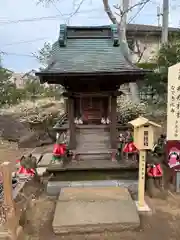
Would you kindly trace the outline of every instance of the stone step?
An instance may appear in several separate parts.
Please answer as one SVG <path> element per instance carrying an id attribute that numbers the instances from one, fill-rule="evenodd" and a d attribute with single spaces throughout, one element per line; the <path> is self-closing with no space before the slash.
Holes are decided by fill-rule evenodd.
<path id="1" fill-rule="evenodd" d="M 82 137 L 76 136 L 76 139 L 79 141 L 83 141 L 81 140 L 85 141 L 83 140 L 88 141 L 93 141 L 93 140 L 97 142 L 102 141 L 110 141 L 110 137 L 106 136 L 98 136 L 97 138 L 97 135 L 93 135 L 91 136 L 87 136 L 89 137 L 83 136 Z"/>
<path id="2" fill-rule="evenodd" d="M 94 129 L 90 129 L 86 130 L 76 131 L 78 135 L 79 133 L 80 135 L 83 134 L 92 134 L 96 133 L 96 132 L 101 134 L 104 135 L 109 135 L 111 134 L 107 131 L 95 129 L 93 130 Z"/>
<path id="3" fill-rule="evenodd" d="M 79 150 L 80 148 L 82 152 L 95 151 L 99 150 L 97 151 L 101 152 L 105 150 L 105 149 L 109 149 L 111 147 L 109 146 L 97 146 L 99 147 L 95 146 L 91 146 L 93 145 L 87 146 L 86 147 L 81 145 L 82 146 L 78 146 Z"/>
<path id="4" fill-rule="evenodd" d="M 110 149 L 106 149 L 99 151 L 99 149 L 93 150 L 83 151 L 82 148 L 78 149 L 77 147 L 76 154 L 79 155 L 96 155 L 107 154 L 111 154 L 112 152 L 112 150 Z"/>
<path id="5" fill-rule="evenodd" d="M 91 133 L 87 134 L 83 133 L 85 134 L 76 134 L 77 137 L 84 138 L 96 137 L 97 139 L 97 137 L 100 138 L 109 138 L 110 137 L 109 134 L 105 135 L 106 134 L 102 134 L 98 132 L 97 133 L 93 133 L 89 134 Z"/>
<path id="6" fill-rule="evenodd" d="M 90 128 L 90 126 L 86 127 L 84 125 L 84 129 L 82 125 L 78 125 L 78 127 L 76 131 L 79 132 L 89 132 L 93 131 L 104 132 L 109 132 L 109 128 L 106 126 L 101 126 L 101 128 L 96 127 L 96 125 L 92 125 Z"/>
<path id="7" fill-rule="evenodd" d="M 109 161 L 111 157 L 110 154 L 105 154 L 103 155 L 80 155 L 78 156 L 78 160 L 83 161 L 90 161 L 95 160 L 100 161 L 98 160 L 104 161 L 102 160 L 109 159 Z"/>
<path id="8" fill-rule="evenodd" d="M 97 143 L 99 144 L 93 143 L 88 143 L 84 142 L 86 143 L 77 143 L 77 148 L 79 149 L 84 148 L 88 148 L 88 150 L 93 149 L 97 149 L 101 148 L 106 149 L 110 147 L 110 144 L 106 143 L 106 144 L 101 143 L 103 144 Z"/>
<path id="9" fill-rule="evenodd" d="M 76 188 L 65 188 L 61 190 L 59 198 L 57 202 L 53 221 L 52 226 L 55 234 L 68 234 L 89 233 L 109 231 L 120 231 L 129 230 L 129 231 L 137 229 L 140 225 L 140 221 L 136 206 L 129 193 L 126 188 L 114 187 L 86 187 L 82 188 L 78 187 Z"/>
<path id="10" fill-rule="evenodd" d="M 96 134 L 96 136 L 86 137 L 78 137 L 78 136 L 75 138 L 79 141 L 91 141 L 89 142 L 94 141 L 98 142 L 103 141 L 110 141 L 110 138 L 108 137 L 99 137 L 98 135 L 98 139 Z"/>
<path id="11" fill-rule="evenodd" d="M 94 155 L 82 155 L 82 154 L 78 156 L 78 160 L 85 161 L 97 160 L 101 160 L 110 159 L 111 157 L 111 155 L 110 154 L 106 154 Z"/>
<path id="12" fill-rule="evenodd" d="M 91 140 L 89 140 L 83 139 L 85 140 L 81 139 L 79 140 L 77 139 L 76 138 L 76 142 L 80 144 L 84 143 L 85 144 L 98 144 L 103 145 L 101 144 L 105 145 L 110 143 L 110 141 L 108 140 L 103 140 L 99 141 L 93 140 L 95 141 Z"/>
<path id="13" fill-rule="evenodd" d="M 96 188 L 103 187 L 124 187 L 136 193 L 137 193 L 138 189 L 138 181 L 136 180 L 94 180 L 90 181 L 48 181 L 48 182 L 46 190 L 48 196 L 58 196 L 62 188 L 66 188 L 68 187 L 72 188 L 81 187 L 81 188 L 86 187 L 98 187 Z"/>
<path id="14" fill-rule="evenodd" d="M 77 151 L 76 154 L 77 161 L 78 160 L 88 161 L 91 160 L 100 160 L 111 159 L 111 155 L 113 153 L 109 150 L 104 150 L 104 149 L 100 151 L 99 149 L 97 150 L 90 150 L 92 151 L 88 150 L 84 151 L 83 150 L 82 148 L 81 151 Z"/>
<path id="15" fill-rule="evenodd" d="M 104 143 L 106 144 L 100 143 L 86 143 L 88 142 L 80 143 L 78 141 L 77 145 L 76 145 L 78 149 L 85 148 L 92 149 L 96 149 L 99 150 L 97 149 L 102 148 L 106 149 L 110 148 L 110 143 Z"/>

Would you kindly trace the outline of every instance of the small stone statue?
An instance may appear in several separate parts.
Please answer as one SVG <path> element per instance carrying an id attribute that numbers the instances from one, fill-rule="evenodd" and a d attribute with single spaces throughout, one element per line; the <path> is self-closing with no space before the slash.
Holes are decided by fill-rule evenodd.
<path id="1" fill-rule="evenodd" d="M 126 156 L 126 160 L 129 160 L 129 155 L 131 155 L 133 159 L 134 160 L 135 160 L 137 152 L 137 149 L 135 145 L 134 144 L 134 140 L 132 135 L 130 131 L 127 131 L 127 135 L 125 139 L 126 144 L 125 145 L 123 149 L 123 154 L 124 152 Z"/>
<path id="2" fill-rule="evenodd" d="M 82 125 L 83 124 L 83 120 L 80 118 L 79 117 L 78 124 Z"/>
<path id="3" fill-rule="evenodd" d="M 24 174 L 28 176 L 35 176 L 39 175 L 37 173 L 37 161 L 36 157 L 31 154 L 27 155 L 29 156 L 22 156 L 20 160 L 18 160 L 18 161 L 20 165 L 19 170 L 18 168 L 17 174 Z"/>
<path id="4" fill-rule="evenodd" d="M 125 144 L 125 138 L 123 134 L 121 132 L 118 139 L 118 145 L 117 150 L 118 148 L 117 156 L 119 160 L 123 158 L 123 152 L 122 152 L 124 144 Z"/>
<path id="5" fill-rule="evenodd" d="M 106 124 L 108 124 L 109 126 L 110 122 L 109 118 L 108 117 L 106 120 Z"/>
<path id="6" fill-rule="evenodd" d="M 106 121 L 104 117 L 101 119 L 101 124 L 105 125 L 106 123 Z"/>

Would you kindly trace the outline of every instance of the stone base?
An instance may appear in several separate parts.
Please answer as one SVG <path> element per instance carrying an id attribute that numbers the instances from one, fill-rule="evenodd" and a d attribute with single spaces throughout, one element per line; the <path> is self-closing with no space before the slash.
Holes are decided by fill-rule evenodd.
<path id="1" fill-rule="evenodd" d="M 38 176 L 43 176 L 43 175 L 46 171 L 46 167 L 40 167 L 36 169 L 37 171 Z"/>
<path id="2" fill-rule="evenodd" d="M 118 187 L 113 187 L 93 188 L 87 187 L 89 188 L 66 188 L 62 189 L 56 206 L 53 223 L 53 229 L 56 234 L 90 233 L 108 231 L 117 231 L 132 230 L 138 228 L 140 225 L 140 221 L 136 206 L 129 193 L 127 189 Z"/>
<path id="3" fill-rule="evenodd" d="M 124 187 L 129 189 L 129 190 L 133 189 L 134 192 L 137 192 L 138 182 L 133 180 L 96 180 L 98 181 L 92 180 L 94 181 L 49 181 L 47 185 L 47 192 L 48 196 L 58 196 L 62 188 L 68 188 L 66 187 L 75 188 L 79 187 L 82 188 L 82 187 L 84 188 L 91 187 L 89 188 L 96 187 Z"/>
<path id="4" fill-rule="evenodd" d="M 136 206 L 139 213 L 143 213 L 152 214 L 152 210 L 151 209 L 145 201 L 144 206 L 139 206 L 137 201 L 135 201 Z"/>

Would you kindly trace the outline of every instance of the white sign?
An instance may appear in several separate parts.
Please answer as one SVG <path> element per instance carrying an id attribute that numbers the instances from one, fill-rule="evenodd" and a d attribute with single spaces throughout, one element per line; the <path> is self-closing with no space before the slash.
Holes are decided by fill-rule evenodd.
<path id="1" fill-rule="evenodd" d="M 179 63 L 169 67 L 168 72 L 168 95 L 167 114 L 167 140 L 180 140 L 180 63 Z"/>

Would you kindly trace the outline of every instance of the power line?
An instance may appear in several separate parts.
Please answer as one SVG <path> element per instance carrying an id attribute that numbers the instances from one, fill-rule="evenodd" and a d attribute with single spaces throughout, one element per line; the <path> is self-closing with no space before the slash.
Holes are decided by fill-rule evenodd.
<path id="1" fill-rule="evenodd" d="M 21 41 L 9 43 L 2 45 L 1 46 L 1 47 L 15 45 L 22 44 L 31 43 L 39 41 L 43 41 L 50 38 L 47 37 L 45 38 L 39 38 L 31 40 L 23 41 Z"/>
<path id="2" fill-rule="evenodd" d="M 4 21 L 0 22 L 0 25 L 17 24 L 18 23 L 31 22 L 45 20 L 53 20 L 57 18 L 61 17 L 61 15 L 55 15 L 53 16 L 42 17 L 32 18 L 22 19 L 16 20 L 12 20 Z"/>
<path id="3" fill-rule="evenodd" d="M 11 52 L 0 51 L 0 54 L 5 55 L 11 55 L 15 56 L 26 57 L 35 58 L 36 60 L 36 57 L 32 54 L 33 55 L 28 54 L 24 54 Z"/>
<path id="4" fill-rule="evenodd" d="M 64 19 L 64 16 L 61 11 L 60 11 L 52 0 L 50 0 L 50 1 L 54 8 L 58 11 L 62 18 L 63 17 Z"/>
<path id="5" fill-rule="evenodd" d="M 146 2 L 143 4 L 142 5 L 133 17 L 130 18 L 128 24 L 132 22 L 140 13 L 146 5 Z"/>
<path id="6" fill-rule="evenodd" d="M 71 18 L 71 14 L 61 14 L 63 13 L 55 15 L 50 16 L 38 17 L 29 18 L 14 20 L 10 20 L 4 21 L 0 20 L 0 26 L 4 25 L 15 24 L 21 23 L 32 22 L 39 21 L 52 20 L 56 20 L 58 18 L 62 17 L 64 18 L 65 16 L 66 21 L 70 16 Z M 87 13 L 97 11 L 99 11 L 100 13 L 101 9 L 97 8 L 96 9 L 86 10 L 79 12 L 77 12 L 77 14 L 82 13 Z"/>

